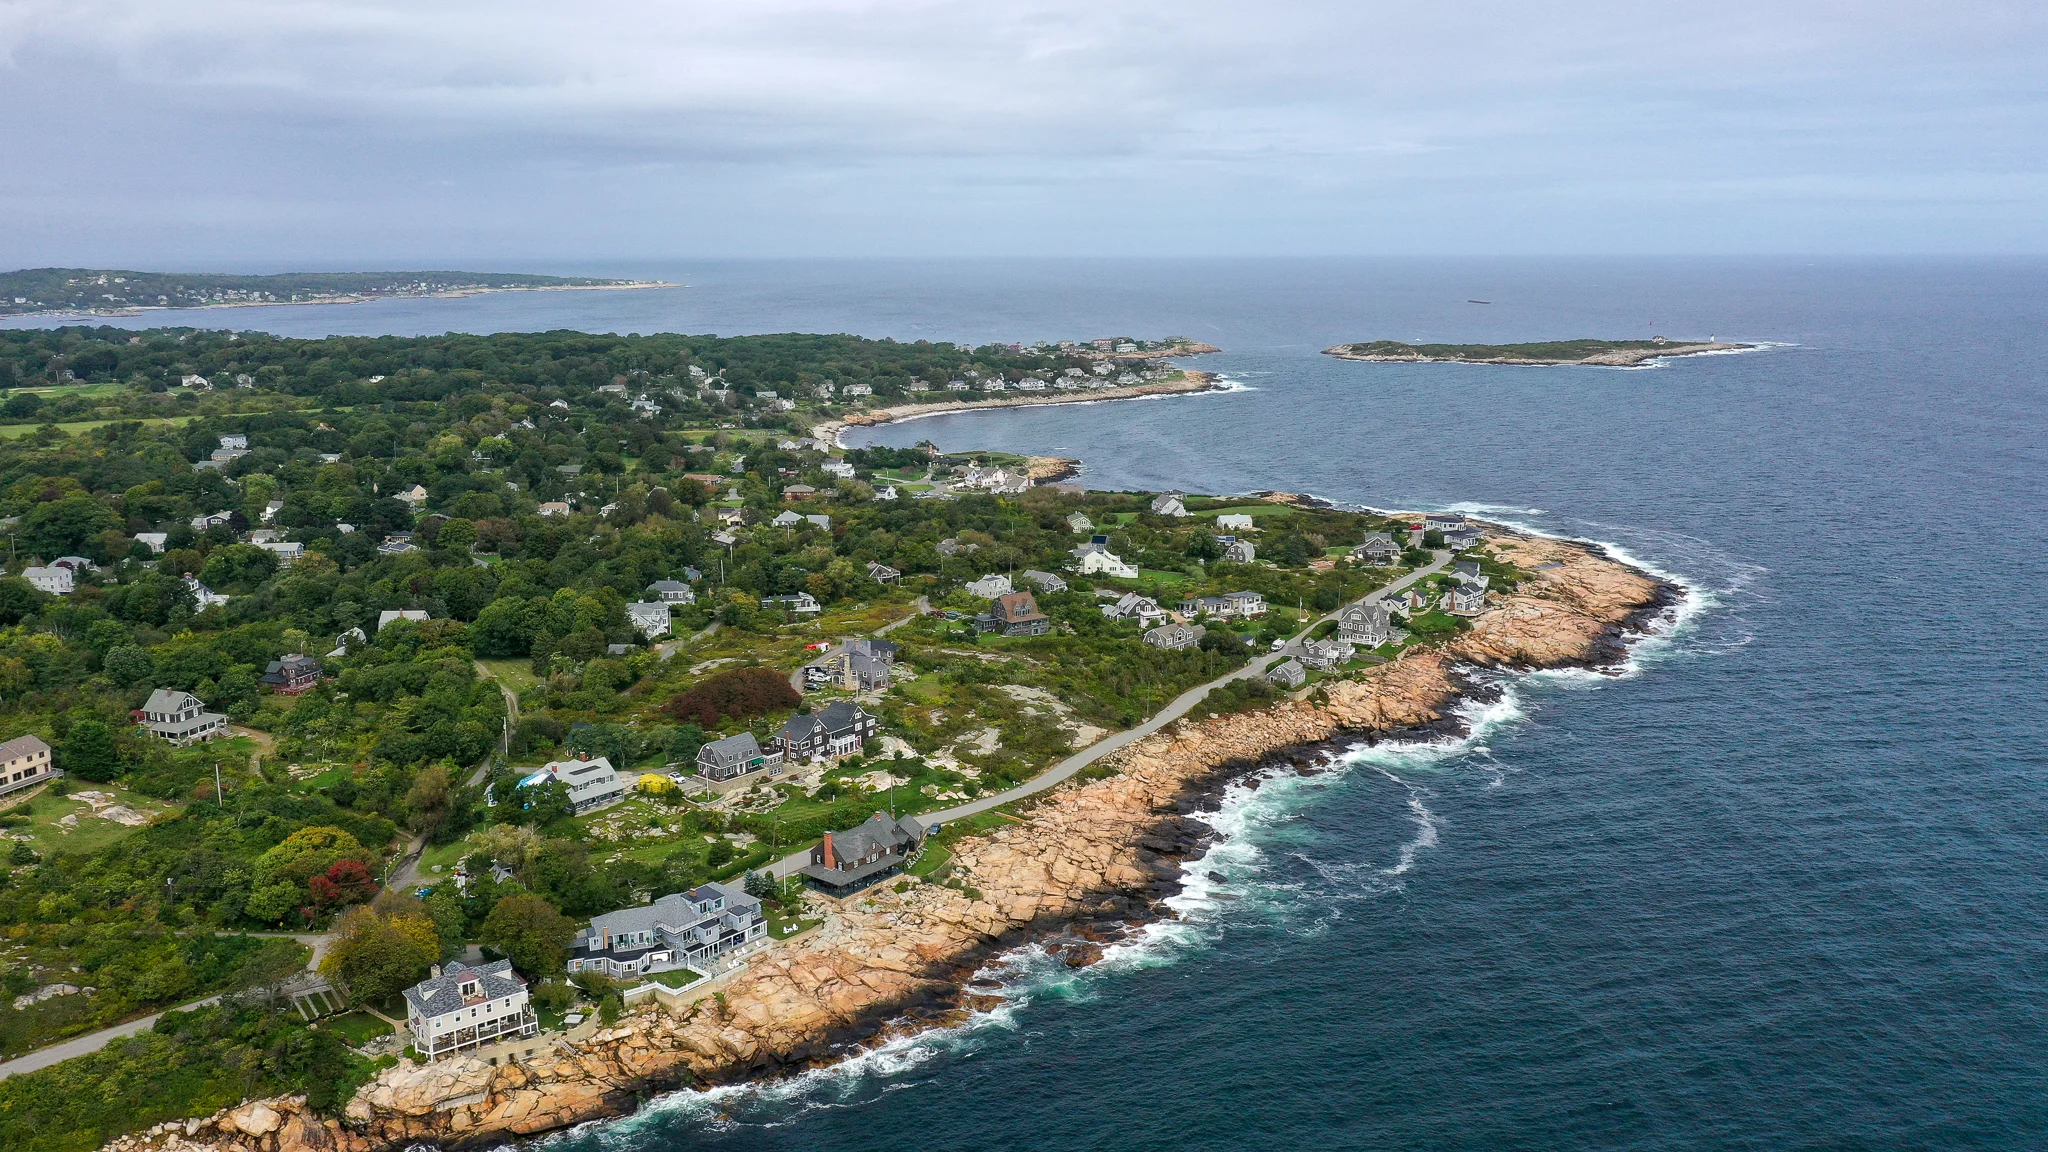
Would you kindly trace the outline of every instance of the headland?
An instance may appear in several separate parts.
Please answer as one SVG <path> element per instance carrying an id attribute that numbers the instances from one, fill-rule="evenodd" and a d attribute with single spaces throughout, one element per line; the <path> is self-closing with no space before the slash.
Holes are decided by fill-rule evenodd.
<path id="1" fill-rule="evenodd" d="M 1756 345 L 1712 341 L 1677 341 L 1660 338 L 1617 341 L 1588 339 L 1496 345 L 1410 344 L 1387 340 L 1341 344 L 1323 350 L 1324 354 L 1341 359 L 1374 362 L 1437 362 L 1540 366 L 1570 365 L 1632 367 L 1653 359 L 1750 350 Z"/>

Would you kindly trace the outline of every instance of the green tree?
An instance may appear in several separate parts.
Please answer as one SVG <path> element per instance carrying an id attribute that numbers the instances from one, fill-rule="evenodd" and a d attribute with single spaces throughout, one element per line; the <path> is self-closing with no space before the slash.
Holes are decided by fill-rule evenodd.
<path id="1" fill-rule="evenodd" d="M 58 747 L 58 763 L 67 773 L 91 782 L 109 782 L 121 773 L 122 765 L 113 735 L 106 724 L 98 720 L 88 719 L 74 722 L 69 733 Z"/>
<path id="2" fill-rule="evenodd" d="M 569 944 L 575 935 L 576 925 L 544 898 L 533 894 L 516 894 L 499 900 L 482 926 L 479 937 L 482 943 L 510 959 L 516 968 L 534 978 L 549 976 L 561 971 L 566 962 Z"/>
<path id="3" fill-rule="evenodd" d="M 113 512 L 89 495 L 77 492 L 62 499 L 37 504 L 24 516 L 17 545 L 22 552 L 40 554 L 46 559 L 81 551 L 90 538 L 104 531 L 121 529 L 122 523 Z"/>
<path id="4" fill-rule="evenodd" d="M 279 923 L 296 908 L 306 903 L 308 894 L 304 885 L 285 882 L 280 882 L 257 887 L 250 893 L 245 906 L 247 914 L 253 919 L 266 923 Z"/>
<path id="5" fill-rule="evenodd" d="M 492 602 L 480 612 L 471 628 L 471 638 L 474 651 L 481 657 L 513 657 L 527 654 L 531 649 L 533 637 L 526 604 L 518 599 L 506 598 Z"/>
<path id="6" fill-rule="evenodd" d="M 433 920 L 423 910 L 384 912 L 367 905 L 349 909 L 336 922 L 333 940 L 319 967 L 322 973 L 345 981 L 356 1003 L 377 1003 L 427 977 L 430 968 L 442 955 L 442 942 Z"/>
<path id="7" fill-rule="evenodd" d="M 347 831 L 333 826 L 310 826 L 297 831 L 257 859 L 255 881 L 258 891 L 275 884 L 286 883 L 302 888 L 312 876 L 324 873 L 342 859 L 353 859 L 373 868 L 377 862 L 376 855 L 365 848 Z"/>

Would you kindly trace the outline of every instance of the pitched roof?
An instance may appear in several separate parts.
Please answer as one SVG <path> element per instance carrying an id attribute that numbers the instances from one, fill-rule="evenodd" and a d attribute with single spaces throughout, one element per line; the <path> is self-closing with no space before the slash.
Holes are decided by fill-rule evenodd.
<path id="1" fill-rule="evenodd" d="M 466 1003 L 458 989 L 464 979 L 475 978 L 480 986 L 481 999 L 497 999 L 513 995 L 525 989 L 525 983 L 513 974 L 510 960 L 501 960 L 469 967 L 458 962 L 450 963 L 440 975 L 418 983 L 405 991 L 406 1000 L 424 1016 L 437 1016 L 452 1011 Z"/>
<path id="2" fill-rule="evenodd" d="M 0 762 L 11 760 L 40 753 L 49 753 L 51 749 L 49 745 L 37 736 L 31 735 L 24 735 L 0 744 Z"/>

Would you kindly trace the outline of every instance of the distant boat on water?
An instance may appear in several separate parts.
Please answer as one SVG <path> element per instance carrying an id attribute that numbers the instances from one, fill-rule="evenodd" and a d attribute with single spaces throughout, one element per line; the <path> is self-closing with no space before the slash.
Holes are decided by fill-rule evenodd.
<path id="1" fill-rule="evenodd" d="M 1490 305 L 1491 302 L 1486 300 L 1469 299 L 1465 302 L 1472 304 Z"/>

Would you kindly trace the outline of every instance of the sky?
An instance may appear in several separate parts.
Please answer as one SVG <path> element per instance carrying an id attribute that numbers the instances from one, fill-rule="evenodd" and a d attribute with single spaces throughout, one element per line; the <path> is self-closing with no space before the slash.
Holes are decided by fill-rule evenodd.
<path id="1" fill-rule="evenodd" d="M 690 257 L 1041 255 L 2039 254 L 2048 251 L 2048 3 L 1560 0 L 1172 0 L 717 0 L 0 0 L 0 264 L 242 270 Z"/>

